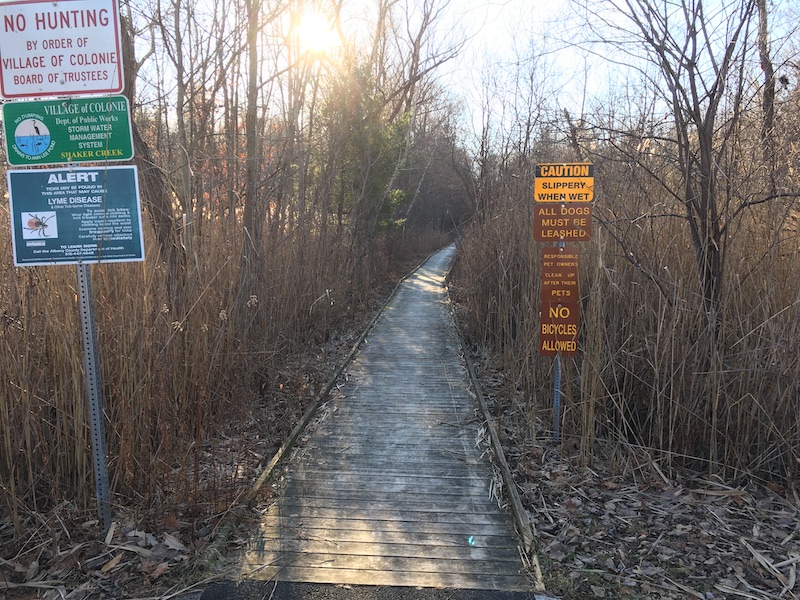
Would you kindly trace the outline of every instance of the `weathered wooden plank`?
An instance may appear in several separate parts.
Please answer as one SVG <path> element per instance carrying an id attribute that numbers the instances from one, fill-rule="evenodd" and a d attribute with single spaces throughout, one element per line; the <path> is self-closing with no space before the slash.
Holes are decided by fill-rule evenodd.
<path id="1" fill-rule="evenodd" d="M 267 554 L 262 557 L 254 556 L 257 560 L 252 565 L 287 566 L 298 568 L 312 568 L 398 571 L 410 573 L 445 573 L 465 575 L 486 576 L 493 574 L 508 576 L 519 576 L 520 560 L 508 561 L 493 559 L 487 560 L 471 559 L 463 556 L 455 559 L 445 558 L 430 559 L 398 556 L 384 556 L 330 553 L 284 552 L 271 555 Z"/>
<path id="2" fill-rule="evenodd" d="M 253 564 L 253 569 L 245 572 L 247 576 L 260 579 L 329 584 L 373 586 L 411 586 L 444 589 L 461 589 L 494 590 L 517 592 L 528 592 L 532 589 L 523 576 L 504 576 L 495 574 L 482 576 L 447 573 L 421 573 L 390 570 L 338 569 L 324 567 L 306 568 L 294 567 L 258 566 Z"/>
<path id="3" fill-rule="evenodd" d="M 357 469 L 345 470 L 345 467 L 332 467 L 326 470 L 325 465 L 299 469 L 286 474 L 285 481 L 290 482 L 298 481 L 317 482 L 323 473 L 327 473 L 330 482 L 335 484 L 362 483 L 364 487 L 375 487 L 381 490 L 383 486 L 410 484 L 415 484 L 424 489 L 434 490 L 438 488 L 449 488 L 453 486 L 460 486 L 464 484 L 464 480 L 471 481 L 471 474 L 469 468 L 465 465 L 459 465 L 455 463 L 450 467 L 441 467 L 437 469 L 432 469 L 420 464 L 416 465 L 422 473 L 404 474 L 399 470 L 383 471 L 378 467 L 367 466 Z"/>
<path id="4" fill-rule="evenodd" d="M 311 496 L 320 494 L 344 500 L 363 489 L 367 492 L 380 490 L 384 499 L 395 497 L 400 504 L 405 496 L 413 494 L 440 497 L 444 501 L 448 495 L 453 498 L 462 497 L 469 498 L 476 502 L 482 502 L 487 506 L 488 489 L 469 489 L 460 494 L 457 486 L 440 485 L 435 487 L 422 488 L 418 481 L 398 482 L 391 484 L 384 484 L 380 487 L 367 483 L 363 487 L 357 482 L 342 482 L 336 483 L 323 481 L 296 480 L 287 482 L 284 492 L 301 496 Z"/>
<path id="5" fill-rule="evenodd" d="M 486 505 L 489 495 L 487 490 L 475 489 L 461 490 L 457 488 L 445 489 L 436 493 L 426 490 L 422 490 L 417 486 L 408 486 L 396 492 L 362 486 L 355 484 L 343 484 L 339 486 L 324 486 L 321 482 L 301 481 L 286 482 L 285 490 L 288 495 L 299 497 L 322 497 L 334 499 L 342 503 L 354 500 L 366 500 L 373 499 L 377 502 L 386 501 L 391 502 L 396 506 L 406 502 L 424 502 L 437 503 L 440 507 L 444 505 L 452 505 L 461 499 L 468 502 L 478 510 L 486 510 Z M 402 498 L 402 503 L 397 497 L 399 493 Z"/>
<path id="6" fill-rule="evenodd" d="M 273 551 L 290 550 L 309 553 L 321 552 L 347 554 L 355 553 L 374 556 L 401 556 L 433 559 L 444 553 L 452 560 L 471 560 L 477 558 L 486 560 L 512 561 L 515 573 L 520 567 L 518 546 L 510 546 L 506 532 L 499 531 L 497 535 L 489 535 L 476 530 L 475 535 L 467 536 L 461 533 L 439 533 L 435 535 L 427 531 L 409 532 L 394 532 L 377 529 L 320 529 L 284 526 L 280 528 L 265 528 L 248 545 L 248 560 L 261 560 L 255 554 Z M 359 552 L 345 551 L 349 544 L 361 548 Z M 510 568 L 509 564 L 501 568 Z"/>
<path id="7" fill-rule="evenodd" d="M 389 543 L 372 541 L 349 541 L 314 538 L 308 540 L 269 538 L 261 538 L 256 547 L 248 552 L 247 559 L 250 564 L 271 564 L 275 557 L 283 553 L 298 553 L 302 552 L 314 554 L 334 553 L 342 555 L 397 557 L 433 560 L 445 559 L 452 560 L 463 560 L 464 556 L 463 544 L 458 545 Z M 519 569 L 519 554 L 517 548 L 492 547 L 472 545 L 470 549 L 470 555 L 473 560 L 490 561 L 503 561 L 512 563 L 514 569 Z"/>
<path id="8" fill-rule="evenodd" d="M 355 459 L 388 464 L 400 462 L 400 453 L 404 456 L 412 456 L 417 453 L 434 462 L 449 462 L 454 458 L 474 464 L 480 464 L 479 458 L 472 452 L 465 451 L 462 443 L 452 438 L 441 438 L 436 440 L 436 445 L 422 446 L 412 442 L 406 442 L 384 443 L 377 448 L 375 454 L 364 454 L 363 444 L 354 441 L 349 437 L 342 437 L 336 440 L 309 440 L 302 452 L 297 454 L 299 460 L 308 460 L 313 459 L 327 462 L 346 459 L 350 461 Z M 383 449 L 389 449 L 392 453 L 388 455 L 376 452 Z"/>
<path id="9" fill-rule="evenodd" d="M 343 508 L 331 508 L 327 514 L 322 508 L 316 513 L 314 508 L 304 510 L 287 506 L 263 516 L 261 521 L 265 525 L 278 525 L 282 520 L 291 525 L 298 523 L 308 524 L 317 523 L 316 527 L 337 528 L 356 527 L 352 521 L 366 521 L 368 527 L 372 523 L 377 531 L 389 524 L 419 524 L 418 530 L 434 533 L 443 525 L 460 524 L 463 531 L 471 531 L 478 527 L 486 528 L 493 527 L 500 533 L 507 531 L 508 519 L 501 515 L 471 512 L 417 512 L 410 510 L 397 511 L 385 510 L 376 510 L 374 515 L 368 512 L 349 511 Z"/>
<path id="10" fill-rule="evenodd" d="M 403 449 L 417 444 L 419 448 L 429 451 L 445 450 L 458 451 L 463 451 L 463 441 L 458 439 L 458 432 L 454 431 L 448 434 L 442 434 L 438 432 L 434 435 L 424 435 L 420 433 L 406 437 L 400 437 L 390 431 L 392 430 L 382 431 L 376 428 L 372 433 L 359 435 L 357 432 L 339 433 L 335 436 L 321 437 L 314 439 L 314 446 L 309 447 L 308 451 L 318 448 L 337 448 L 341 447 L 348 448 L 357 447 L 366 449 L 368 447 L 376 452 L 387 452 L 393 449 Z M 467 440 L 467 444 L 474 445 L 473 440 Z"/>
<path id="11" fill-rule="evenodd" d="M 445 505 L 441 503 L 431 502 L 405 505 L 398 507 L 397 502 L 389 500 L 376 501 L 360 500 L 349 501 L 345 507 L 333 498 L 301 498 L 294 502 L 284 504 L 263 515 L 276 514 L 289 515 L 311 513 L 315 516 L 325 516 L 327 511 L 332 511 L 334 517 L 357 519 L 365 516 L 369 518 L 374 512 L 376 520 L 384 512 L 397 516 L 401 516 L 408 513 L 408 520 L 419 520 L 423 521 L 434 519 L 445 520 L 444 515 L 482 515 L 492 522 L 508 523 L 507 518 L 488 514 L 481 505 L 467 501 L 458 501 Z M 453 518 L 466 519 L 470 517 L 465 516 Z"/>
<path id="12" fill-rule="evenodd" d="M 271 508 L 263 514 L 269 514 L 274 510 L 289 511 L 293 514 L 294 510 L 319 511 L 329 510 L 336 511 L 348 510 L 359 513 L 367 514 L 373 511 L 377 514 L 383 511 L 395 512 L 399 510 L 407 510 L 415 513 L 440 512 L 444 509 L 454 514 L 465 514 L 486 515 L 485 506 L 482 502 L 473 502 L 455 495 L 443 502 L 430 501 L 431 496 L 416 496 L 412 498 L 405 498 L 404 504 L 399 508 L 396 500 L 377 495 L 368 497 L 352 497 L 344 504 L 340 498 L 331 498 L 318 495 L 312 497 L 294 497 L 288 498 L 277 507 Z M 420 514 L 420 518 L 425 518 L 425 514 Z"/>
<path id="13" fill-rule="evenodd" d="M 247 548 L 255 549 L 271 541 L 280 541 L 285 544 L 292 542 L 311 545 L 319 541 L 327 544 L 352 542 L 357 543 L 375 543 L 376 532 L 371 530 L 337 530 L 333 533 L 326 530 L 315 530 L 304 528 L 293 529 L 287 526 L 261 527 L 258 532 L 254 534 Z M 479 548 L 503 549 L 517 551 L 514 541 L 504 532 L 501 536 L 483 535 L 477 536 L 473 535 L 422 532 L 416 532 L 411 541 L 400 541 L 382 540 L 381 544 L 406 544 L 418 546 L 429 546 L 449 548 L 461 548 L 466 545 Z M 292 535 L 287 535 L 287 531 L 291 531 Z"/>
<path id="14" fill-rule="evenodd" d="M 416 455 L 399 452 L 395 455 L 403 460 L 401 465 L 393 457 L 378 457 L 353 454 L 325 458 L 301 456 L 297 457 L 296 463 L 283 474 L 298 479 L 304 473 L 313 473 L 323 471 L 349 472 L 353 473 L 382 471 L 389 475 L 399 475 L 417 472 L 434 478 L 440 473 L 474 473 L 478 466 L 478 472 L 482 471 L 483 467 L 479 462 L 475 462 L 475 456 L 470 458 L 454 453 L 449 455 L 435 454 L 415 456 Z"/>
<path id="15" fill-rule="evenodd" d="M 470 436 L 475 434 L 462 428 L 469 427 L 469 423 L 461 424 L 443 414 L 432 415 L 430 420 L 412 424 L 401 423 L 403 416 L 397 413 L 389 414 L 382 412 L 375 414 L 374 418 L 367 414 L 361 416 L 365 421 L 352 423 L 345 426 L 339 426 L 338 422 L 333 422 L 337 428 L 324 435 L 333 437 L 348 436 L 364 439 L 389 436 L 385 440 L 393 444 L 402 441 L 405 434 L 409 441 L 415 441 L 417 436 L 434 439 L 446 439 L 456 436 Z M 365 432 L 358 430 L 369 427 Z M 402 431 L 397 431 L 399 427 Z"/>
<path id="16" fill-rule="evenodd" d="M 508 524 L 488 514 L 485 520 L 477 518 L 471 522 L 466 518 L 461 522 L 436 522 L 432 519 L 409 520 L 393 519 L 356 519 L 348 516 L 328 518 L 306 517 L 296 520 L 284 515 L 265 515 L 261 520 L 262 527 L 280 527 L 282 523 L 286 525 L 287 531 L 303 528 L 308 529 L 326 529 L 332 531 L 371 531 L 387 533 L 408 534 L 434 534 L 438 533 L 449 534 L 462 534 L 464 539 L 477 535 L 509 535 Z"/>
<path id="17" fill-rule="evenodd" d="M 297 457 L 297 463 L 283 474 L 284 480 L 294 480 L 317 477 L 322 473 L 327 473 L 345 483 L 349 480 L 356 480 L 361 474 L 367 479 L 373 479 L 382 474 L 387 481 L 394 478 L 410 479 L 416 477 L 421 483 L 432 482 L 438 479 L 469 478 L 485 470 L 483 466 L 456 454 L 451 455 L 448 461 L 441 455 L 429 462 L 425 456 L 409 456 L 399 454 L 406 457 L 403 466 L 388 458 L 378 459 L 365 456 L 339 457 L 327 460 L 309 457 Z"/>
<path id="18" fill-rule="evenodd" d="M 404 503 L 408 498 L 410 502 L 417 497 L 427 497 L 429 502 L 449 502 L 461 498 L 467 499 L 476 504 L 485 508 L 486 503 L 491 497 L 491 487 L 487 481 L 485 488 L 472 488 L 466 489 L 451 485 L 421 487 L 420 481 L 398 481 L 391 485 L 386 484 L 379 486 L 372 482 L 339 482 L 335 484 L 331 482 L 319 481 L 300 477 L 292 480 L 287 479 L 283 480 L 283 489 L 290 494 L 305 497 L 319 496 L 344 500 L 348 499 L 373 498 L 378 501 L 386 500 L 398 503 L 400 494 Z"/>
<path id="19" fill-rule="evenodd" d="M 389 471 L 378 468 L 349 468 L 345 466 L 335 468 L 331 467 L 327 469 L 318 467 L 298 468 L 287 473 L 286 480 L 291 481 L 303 480 L 316 482 L 324 475 L 331 483 L 360 483 L 376 486 L 403 484 L 416 484 L 426 489 L 448 488 L 454 485 L 461 486 L 472 481 L 472 474 L 467 465 L 460 464 L 454 461 L 452 465 L 447 467 L 431 468 L 424 465 L 415 465 L 415 472 L 411 474 L 396 470 Z"/>
<path id="20" fill-rule="evenodd" d="M 354 456 L 345 461 L 338 457 L 335 461 L 300 459 L 295 467 L 285 475 L 287 479 L 300 479 L 304 477 L 312 478 L 320 472 L 330 472 L 341 474 L 362 475 L 366 477 L 371 477 L 383 474 L 385 478 L 400 477 L 409 478 L 408 470 L 399 467 L 395 461 L 387 459 L 381 460 L 368 458 L 361 456 Z M 476 468 L 480 465 L 457 456 L 453 456 L 448 460 L 434 460 L 428 461 L 423 457 L 408 456 L 404 462 L 409 470 L 413 469 L 418 479 L 426 481 L 431 479 L 460 478 L 473 476 Z"/>

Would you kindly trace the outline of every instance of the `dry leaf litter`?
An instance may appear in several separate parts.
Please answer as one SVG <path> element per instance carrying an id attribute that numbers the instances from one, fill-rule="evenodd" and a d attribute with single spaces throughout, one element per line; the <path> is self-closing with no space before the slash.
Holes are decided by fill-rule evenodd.
<path id="1" fill-rule="evenodd" d="M 591 466 L 582 466 L 580 441 L 562 437 L 560 444 L 552 441 L 552 428 L 539 425 L 536 443 L 526 442 L 530 428 L 519 405 L 520 399 L 508 399 L 506 381 L 487 358 L 475 357 L 484 394 L 497 418 L 504 449 L 523 502 L 532 519 L 538 541 L 538 552 L 548 593 L 567 599 L 615 598 L 636 599 L 794 599 L 800 597 L 797 572 L 800 564 L 800 500 L 795 489 L 772 483 L 751 481 L 737 485 L 684 468 L 665 472 L 647 451 L 620 445 L 608 447 L 599 442 Z"/>

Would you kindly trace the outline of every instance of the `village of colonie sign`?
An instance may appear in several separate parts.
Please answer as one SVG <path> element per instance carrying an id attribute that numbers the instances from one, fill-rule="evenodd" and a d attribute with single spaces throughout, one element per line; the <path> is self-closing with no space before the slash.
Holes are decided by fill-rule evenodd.
<path id="1" fill-rule="evenodd" d="M 7 99 L 55 96 L 121 93 L 123 89 L 123 71 L 118 9 L 117 0 L 19 0 L 0 3 L 0 96 Z"/>
<path id="2" fill-rule="evenodd" d="M 82 97 L 29 101 L 7 102 L 2 106 L 7 158 L 10 165 L 19 166 L 89 162 L 124 161 L 134 157 L 129 105 L 126 96 Z"/>

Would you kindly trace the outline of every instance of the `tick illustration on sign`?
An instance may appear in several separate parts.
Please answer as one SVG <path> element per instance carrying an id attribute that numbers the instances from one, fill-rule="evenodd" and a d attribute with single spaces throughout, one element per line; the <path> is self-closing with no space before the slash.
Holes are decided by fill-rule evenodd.
<path id="1" fill-rule="evenodd" d="M 53 218 L 54 215 L 40 217 L 34 214 L 29 214 L 29 217 L 27 221 L 27 227 L 24 228 L 31 232 L 35 232 L 40 237 L 48 237 L 45 231 L 48 226 L 48 221 Z"/>

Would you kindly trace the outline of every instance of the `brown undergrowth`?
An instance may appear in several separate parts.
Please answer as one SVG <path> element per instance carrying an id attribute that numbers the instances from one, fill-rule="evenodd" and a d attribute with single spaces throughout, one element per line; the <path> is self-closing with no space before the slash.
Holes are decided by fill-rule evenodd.
<path id="1" fill-rule="evenodd" d="M 220 490 L 208 495 L 193 515 L 187 511 L 188 506 L 171 504 L 148 510 L 121 504 L 119 497 L 113 508 L 114 524 L 106 539 L 99 540 L 96 513 L 78 510 L 72 503 L 64 502 L 46 512 L 21 515 L 26 536 L 16 536 L 10 521 L 0 521 L 0 590 L 14 598 L 36 598 L 84 600 L 102 598 L 168 598 L 177 593 L 188 592 L 214 579 L 213 556 L 207 552 L 235 510 L 240 499 L 291 429 L 349 351 L 370 315 L 381 304 L 377 295 L 368 313 L 349 323 L 325 344 L 287 358 L 280 369 L 283 375 L 273 388 L 262 391 L 262 400 L 246 421 L 202 451 L 199 467 L 201 486 L 211 487 L 221 471 L 226 472 L 228 481 L 238 481 L 238 486 L 224 494 Z M 386 286 L 382 295 L 388 293 L 392 286 Z M 172 489 L 165 492 L 174 498 Z"/>
<path id="2" fill-rule="evenodd" d="M 547 593 L 566 599 L 611 598 L 689 600 L 800 598 L 796 567 L 800 564 L 800 498 L 795 487 L 751 478 L 734 484 L 689 468 L 663 469 L 664 457 L 655 451 L 620 442 L 598 442 L 592 464 L 586 466 L 579 437 L 566 436 L 554 443 L 551 425 L 536 421 L 536 437 L 532 442 L 526 414 L 516 408 L 522 401 L 509 396 L 506 377 L 486 351 L 473 353 L 484 393 L 498 421 L 504 447 L 525 507 L 532 516 Z"/>
<path id="3" fill-rule="evenodd" d="M 103 539 L 99 539 L 97 514 L 92 510 L 82 510 L 67 500 L 41 511 L 20 512 L 18 528 L 8 518 L 0 515 L 0 597 L 21 599 L 96 600 L 103 598 L 175 598 L 192 594 L 219 576 L 215 568 L 217 553 L 226 551 L 220 532 L 234 520 L 238 504 L 262 469 L 346 357 L 361 333 L 390 295 L 398 280 L 421 261 L 422 254 L 405 254 L 393 264 L 382 285 L 376 287 L 361 310 L 353 313 L 322 343 L 311 342 L 275 363 L 270 385 L 257 391 L 260 400 L 246 418 L 239 418 L 225 433 L 203 443 L 197 454 L 197 489 L 208 490 L 196 499 L 181 498 L 176 489 L 163 488 L 163 502 L 147 507 L 117 495 L 113 499 L 113 526 Z M 228 482 L 223 490 L 220 482 Z"/>

